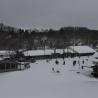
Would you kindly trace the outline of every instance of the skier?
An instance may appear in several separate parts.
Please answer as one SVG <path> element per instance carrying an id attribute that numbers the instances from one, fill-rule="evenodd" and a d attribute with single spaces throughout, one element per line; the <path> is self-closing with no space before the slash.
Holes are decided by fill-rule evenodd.
<path id="1" fill-rule="evenodd" d="M 65 61 L 63 61 L 63 65 L 65 65 Z"/>
<path id="2" fill-rule="evenodd" d="M 55 71 L 54 68 L 55 67 L 52 67 L 52 71 Z"/>
<path id="3" fill-rule="evenodd" d="M 78 63 L 80 67 L 80 61 L 78 59 Z"/>
<path id="4" fill-rule="evenodd" d="M 49 62 L 48 58 L 46 61 L 47 62 Z"/>
<path id="5" fill-rule="evenodd" d="M 73 61 L 73 66 L 77 65 L 76 64 L 76 61 Z"/>
<path id="6" fill-rule="evenodd" d="M 57 64 L 59 64 L 59 61 L 57 60 L 54 62 Z"/>
<path id="7" fill-rule="evenodd" d="M 84 65 L 84 60 L 82 62 Z"/>
<path id="8" fill-rule="evenodd" d="M 84 66 L 81 66 L 81 69 L 84 69 Z"/>

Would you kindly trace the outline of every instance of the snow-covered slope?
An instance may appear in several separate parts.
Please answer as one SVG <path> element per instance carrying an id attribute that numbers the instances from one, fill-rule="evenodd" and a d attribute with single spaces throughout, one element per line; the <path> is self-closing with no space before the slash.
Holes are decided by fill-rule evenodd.
<path id="1" fill-rule="evenodd" d="M 67 58 L 65 59 L 66 65 L 62 65 L 63 61 L 62 59 L 59 59 L 59 64 L 57 65 L 55 64 L 55 60 L 52 60 L 47 63 L 44 59 L 44 61 L 37 61 L 36 63 L 32 63 L 30 69 L 22 71 L 11 72 L 5 73 L 1 73 L 0 76 L 0 97 L 3 98 L 96 98 L 98 95 L 97 90 L 98 92 L 98 80 L 90 76 L 90 74 L 91 70 L 86 68 L 82 70 L 78 65 L 78 62 L 73 68 L 73 63 L 72 65 L 73 59 L 69 58 L 68 60 Z M 82 66 L 82 60 L 85 60 L 85 64 L 83 65 L 92 65 L 91 59 L 89 57 L 88 62 L 86 59 L 88 58 L 79 58 L 81 59 L 80 62 Z M 53 66 L 55 71 L 59 70 L 60 72 L 61 73 L 57 73 L 51 70 Z M 78 61 L 79 59 L 77 58 L 73 58 Z M 81 73 L 76 73 L 79 72 Z"/>

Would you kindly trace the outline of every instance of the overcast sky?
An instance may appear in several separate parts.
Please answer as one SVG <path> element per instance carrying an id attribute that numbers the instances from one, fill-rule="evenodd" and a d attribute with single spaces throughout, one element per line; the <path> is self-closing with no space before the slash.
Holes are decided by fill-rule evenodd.
<path id="1" fill-rule="evenodd" d="M 15 26 L 15 27 L 28 28 L 55 28 L 57 29 L 63 26 L 85 26 L 91 28 L 97 29 L 98 27 L 98 0 L 0 0 L 0 22 L 2 22 L 8 25 Z"/>

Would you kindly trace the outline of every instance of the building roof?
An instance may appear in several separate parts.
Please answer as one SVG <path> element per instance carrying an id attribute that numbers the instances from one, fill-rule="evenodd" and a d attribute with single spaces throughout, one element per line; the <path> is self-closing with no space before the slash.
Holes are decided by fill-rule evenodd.
<path id="1" fill-rule="evenodd" d="M 2 50 L 1 52 L 0 50 L 0 55 L 6 55 L 15 54 L 15 52 L 14 51 Z"/>
<path id="2" fill-rule="evenodd" d="M 30 51 L 25 51 L 24 54 L 26 56 L 34 56 L 45 55 L 49 55 L 55 51 L 51 50 L 46 50 L 48 51 L 44 50 L 46 51 L 42 50 L 28 50 Z"/>
<path id="3" fill-rule="evenodd" d="M 47 50 L 47 48 L 44 52 L 44 50 L 33 50 L 25 51 L 24 54 L 26 56 L 38 56 L 41 55 L 39 56 L 46 55 L 50 55 L 54 53 L 54 50 L 50 49 Z M 62 53 L 64 52 L 73 52 L 71 50 L 67 51 L 67 49 L 56 49 L 56 53 L 64 54 Z"/>
<path id="4" fill-rule="evenodd" d="M 73 50 L 74 52 L 79 53 L 95 53 L 96 51 L 90 47 L 88 46 L 70 46 L 69 48 Z"/>
<path id="5" fill-rule="evenodd" d="M 14 64 L 21 64 L 18 62 L 13 60 L 3 59 L 5 60 L 1 60 L 0 63 L 0 64 L 4 63 L 7 64 L 5 63 Z"/>

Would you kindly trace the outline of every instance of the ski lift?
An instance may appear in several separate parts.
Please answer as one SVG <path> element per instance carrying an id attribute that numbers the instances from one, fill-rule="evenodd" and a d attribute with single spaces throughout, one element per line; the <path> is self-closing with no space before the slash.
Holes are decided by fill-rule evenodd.
<path id="1" fill-rule="evenodd" d="M 56 59 L 55 63 L 57 65 L 59 64 L 59 61 Z M 56 54 L 56 48 L 54 49 L 54 56 Z M 58 58 L 56 57 L 56 58 Z"/>
<path id="2" fill-rule="evenodd" d="M 64 61 L 65 55 L 65 51 L 63 49 L 63 52 L 62 57 Z"/>
<path id="3" fill-rule="evenodd" d="M 65 56 L 64 51 L 62 55 L 63 61 L 63 65 L 65 65 L 65 61 L 64 58 L 65 60 L 64 54 Z"/>
<path id="4" fill-rule="evenodd" d="M 78 64 L 80 67 L 80 61 L 78 59 Z"/>

